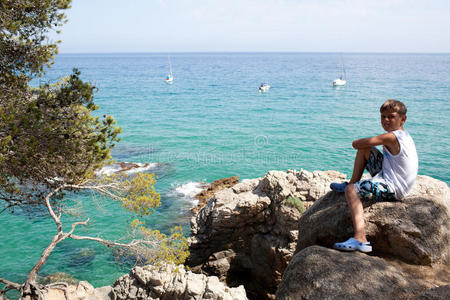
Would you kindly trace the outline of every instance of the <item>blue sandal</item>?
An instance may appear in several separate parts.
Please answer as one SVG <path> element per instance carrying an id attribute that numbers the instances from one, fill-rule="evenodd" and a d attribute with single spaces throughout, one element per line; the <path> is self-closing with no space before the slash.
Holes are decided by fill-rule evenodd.
<path id="1" fill-rule="evenodd" d="M 367 253 L 372 251 L 372 247 L 370 244 L 370 242 L 366 242 L 362 243 L 357 240 L 353 238 L 351 238 L 347 240 L 347 241 L 339 243 L 335 243 L 333 247 L 338 250 L 345 251 L 358 251 L 362 252 Z"/>
<path id="2" fill-rule="evenodd" d="M 335 182 L 330 184 L 330 188 L 334 191 L 339 192 L 345 192 L 345 188 L 347 187 L 348 183 L 348 182 L 339 183 L 335 183 Z"/>

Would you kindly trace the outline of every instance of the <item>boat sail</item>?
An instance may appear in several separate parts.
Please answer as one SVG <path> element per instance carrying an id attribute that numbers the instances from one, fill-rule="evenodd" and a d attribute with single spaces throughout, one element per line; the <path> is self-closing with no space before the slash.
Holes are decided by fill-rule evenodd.
<path id="1" fill-rule="evenodd" d="M 340 56 L 340 68 L 341 72 L 339 78 L 335 79 L 333 82 L 333 86 L 344 86 L 346 83 L 346 77 L 345 70 L 343 65 L 343 61 L 342 54 Z"/>
<path id="2" fill-rule="evenodd" d="M 169 74 L 168 74 L 164 80 L 167 84 L 173 84 L 173 80 L 174 80 L 172 72 L 171 62 L 170 60 L 170 56 L 168 55 Z"/>

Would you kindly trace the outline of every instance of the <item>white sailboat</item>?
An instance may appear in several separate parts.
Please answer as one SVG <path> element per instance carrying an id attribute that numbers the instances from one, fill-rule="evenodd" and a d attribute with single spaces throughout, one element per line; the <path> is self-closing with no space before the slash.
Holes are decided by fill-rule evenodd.
<path id="1" fill-rule="evenodd" d="M 346 85 L 346 77 L 345 70 L 343 65 L 343 61 L 342 54 L 340 56 L 340 66 L 341 72 L 340 77 L 334 80 L 333 82 L 333 86 L 342 86 Z"/>
<path id="2" fill-rule="evenodd" d="M 261 84 L 258 90 L 260 93 L 263 92 L 268 92 L 270 88 L 270 85 L 267 83 L 261 83 Z"/>
<path id="3" fill-rule="evenodd" d="M 173 84 L 173 80 L 174 80 L 172 72 L 171 64 L 170 60 L 170 56 L 168 54 L 168 61 L 169 69 L 169 73 L 164 80 L 167 84 Z"/>

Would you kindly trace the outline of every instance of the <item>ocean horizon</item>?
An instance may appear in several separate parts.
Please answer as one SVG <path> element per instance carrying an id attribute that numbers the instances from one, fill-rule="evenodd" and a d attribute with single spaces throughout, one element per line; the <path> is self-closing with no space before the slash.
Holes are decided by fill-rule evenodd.
<path id="1" fill-rule="evenodd" d="M 170 54 L 345 54 L 343 55 L 350 54 L 385 55 L 407 55 L 411 54 L 416 55 L 449 55 L 450 52 L 383 52 L 370 52 L 358 51 L 354 52 L 332 51 L 154 51 L 156 52 L 148 51 L 135 51 L 137 52 L 129 51 L 105 52 L 88 52 L 61 52 L 57 55 L 82 55 L 97 54 L 101 55 L 118 54 L 151 54 L 149 55 L 157 54 L 161 54 L 165 55 Z"/>
<path id="2" fill-rule="evenodd" d="M 145 172 L 154 172 L 158 178 L 155 187 L 161 195 L 162 206 L 146 220 L 147 225 L 165 232 L 175 225 L 182 225 L 185 233 L 189 234 L 190 209 L 197 203 L 193 196 L 200 191 L 203 184 L 222 178 L 237 175 L 242 179 L 262 177 L 270 170 L 337 170 L 350 176 L 356 151 L 351 146 L 352 140 L 384 133 L 380 123 L 379 108 L 386 99 L 394 98 L 403 101 L 408 109 L 405 127 L 415 141 L 419 158 L 419 175 L 427 175 L 450 184 L 450 104 L 450 53 L 342 53 L 347 83 L 344 87 L 332 87 L 332 81 L 340 75 L 340 52 L 169 52 L 174 82 L 169 86 L 163 80 L 169 71 L 168 53 L 63 53 L 56 56 L 55 63 L 40 82 L 53 82 L 71 73 L 72 68 L 79 68 L 83 79 L 92 82 L 98 89 L 94 99 L 100 107 L 96 115 L 112 115 L 123 130 L 121 142 L 113 149 L 112 156 L 116 161 L 139 163 Z M 0 277 L 19 282 L 23 281 L 56 230 L 54 225 L 45 214 L 18 211 L 0 213 L 0 221 L 7 230 L 0 232 L 3 254 L 0 258 Z M 86 280 L 97 286 L 109 285 L 128 270 L 128 265 L 107 248 L 91 242 L 67 240 L 58 245 L 41 272 L 41 276 L 63 271 L 80 280 Z M 92 200 L 88 192 L 68 196 L 83 204 L 82 217 L 92 216 L 93 224 L 80 232 L 115 240 L 124 238 L 132 216 L 121 209 L 119 204 L 105 199 Z M 258 93 L 258 87 L 263 81 L 272 85 L 267 93 Z M 65 217 L 66 225 L 75 218 Z"/>

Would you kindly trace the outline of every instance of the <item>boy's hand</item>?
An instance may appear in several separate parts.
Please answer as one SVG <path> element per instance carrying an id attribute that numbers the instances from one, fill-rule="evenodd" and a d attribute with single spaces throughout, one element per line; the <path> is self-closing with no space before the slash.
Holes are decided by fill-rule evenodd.
<path id="1" fill-rule="evenodd" d="M 352 145 L 354 149 L 356 149 L 371 148 L 375 146 L 382 145 L 386 147 L 389 151 L 391 154 L 395 155 L 399 153 L 400 149 L 400 145 L 396 137 L 392 132 L 387 133 L 372 137 L 360 139 L 353 141 Z"/>

